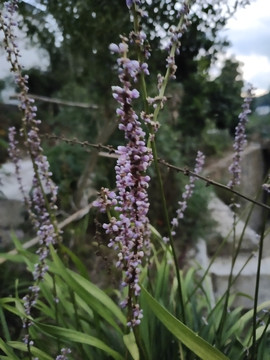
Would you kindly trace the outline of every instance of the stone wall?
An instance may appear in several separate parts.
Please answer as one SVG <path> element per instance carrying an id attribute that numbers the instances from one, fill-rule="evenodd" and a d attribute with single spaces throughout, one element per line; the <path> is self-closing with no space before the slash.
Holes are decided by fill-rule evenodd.
<path id="1" fill-rule="evenodd" d="M 266 168 L 264 160 L 262 146 L 257 143 L 252 143 L 246 147 L 242 155 L 241 166 L 241 186 L 235 188 L 245 195 L 252 198 L 257 198 L 258 201 L 263 201 L 263 194 L 257 195 L 259 190 L 264 180 L 265 175 L 268 169 Z M 233 153 L 212 164 L 206 170 L 204 174 L 212 179 L 227 185 L 230 180 L 230 174 L 228 169 L 233 160 Z M 262 226 L 262 213 L 263 211 L 261 207 L 255 206 L 249 221 L 249 226 L 256 231 Z M 232 195 L 227 191 L 216 189 L 216 192 L 222 201 L 230 205 Z M 241 208 L 251 205 L 248 202 L 239 198 L 236 200 L 242 205 Z"/>

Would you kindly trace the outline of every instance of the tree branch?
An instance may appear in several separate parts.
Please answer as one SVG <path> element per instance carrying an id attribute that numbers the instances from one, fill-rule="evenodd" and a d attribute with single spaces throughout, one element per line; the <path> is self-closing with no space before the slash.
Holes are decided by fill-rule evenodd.
<path id="1" fill-rule="evenodd" d="M 74 213 L 58 224 L 58 229 L 62 229 L 63 228 L 74 221 L 80 220 L 82 218 L 88 213 L 92 206 L 92 202 L 84 208 Z M 36 237 L 32 239 L 21 245 L 25 249 L 27 249 L 35 245 L 39 242 L 39 237 Z M 10 250 L 12 251 L 7 252 L 7 255 L 14 255 L 18 254 L 18 253 L 17 249 Z M 3 257 L 2 259 L 0 256 L 0 264 L 4 263 L 7 259 Z"/>
<path id="2" fill-rule="evenodd" d="M 65 106 L 76 107 L 88 109 L 94 109 L 94 110 L 98 109 L 98 106 L 94 104 L 90 104 L 78 102 L 68 101 L 63 100 L 59 99 L 51 98 L 43 96 L 31 94 L 29 94 L 29 97 L 33 99 L 45 102 L 52 103 Z M 10 99 L 16 99 L 20 96 L 16 94 L 10 96 Z"/>
<path id="3" fill-rule="evenodd" d="M 187 168 L 187 167 L 183 168 L 175 166 L 167 162 L 163 159 L 158 158 L 158 162 L 161 164 L 171 169 L 183 173 L 186 177 L 191 175 L 196 177 L 206 182 L 206 186 L 212 185 L 220 188 L 230 192 L 252 203 L 265 209 L 270 210 L 270 206 L 269 206 L 251 198 L 235 190 L 230 188 L 227 186 L 209 178 L 202 175 L 197 174 Z M 74 144 L 78 144 L 84 147 L 89 146 L 87 147 L 92 147 L 99 150 L 99 155 L 102 156 L 112 158 L 118 158 L 117 154 L 112 154 L 116 151 L 111 145 L 93 144 L 89 143 L 86 141 L 82 142 L 75 139 L 71 140 L 61 137 L 55 135 L 45 134 L 50 138 L 55 138 Z M 105 152 L 100 151 L 102 149 L 107 151 Z"/>
<path id="4" fill-rule="evenodd" d="M 206 186 L 208 186 L 212 185 L 228 191 L 250 202 L 254 204 L 262 207 L 268 210 L 270 210 L 270 206 L 267 205 L 253 199 L 227 186 L 213 180 L 209 178 L 195 173 L 187 168 L 181 168 L 173 165 L 169 163 L 162 159 L 158 159 L 159 163 L 169 168 L 182 173 L 186 176 L 190 176 L 191 175 L 196 177 L 206 182 Z"/>

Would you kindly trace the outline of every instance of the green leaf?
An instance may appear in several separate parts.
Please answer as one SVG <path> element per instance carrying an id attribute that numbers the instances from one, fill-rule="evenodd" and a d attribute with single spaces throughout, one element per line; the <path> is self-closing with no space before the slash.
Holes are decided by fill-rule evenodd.
<path id="1" fill-rule="evenodd" d="M 76 273 L 68 269 L 68 273 L 90 294 L 100 302 L 115 315 L 116 318 L 124 325 L 126 325 L 126 318 L 123 313 L 120 309 L 106 293 L 100 289 L 95 285 L 83 277 Z"/>
<path id="2" fill-rule="evenodd" d="M 53 360 L 53 358 L 46 353 L 39 349 L 33 346 L 31 346 L 31 354 L 39 358 L 39 360 Z M 28 352 L 28 349 L 26 344 L 16 341 L 9 341 L 8 344 L 12 347 L 19 350 L 23 351 Z"/>
<path id="3" fill-rule="evenodd" d="M 77 342 L 82 344 L 86 344 L 100 349 L 104 351 L 110 355 L 116 360 L 125 360 L 119 353 L 112 349 L 100 340 L 94 337 L 81 332 L 56 326 L 51 325 L 47 325 L 36 322 L 34 322 L 35 326 L 39 329 L 47 334 L 59 339 L 71 342 Z"/>
<path id="4" fill-rule="evenodd" d="M 62 244 L 61 245 L 61 249 L 68 255 L 79 271 L 81 275 L 82 276 L 87 279 L 89 279 L 88 272 L 86 267 L 76 255 L 68 248 Z"/>
<path id="5" fill-rule="evenodd" d="M 19 359 L 14 353 L 11 347 L 10 347 L 6 344 L 4 342 L 0 337 L 0 349 L 7 355 L 9 360 L 19 360 Z"/>
<path id="6" fill-rule="evenodd" d="M 123 341 L 131 355 L 134 360 L 139 360 L 140 358 L 139 351 L 135 338 L 133 331 L 132 331 L 128 334 L 123 336 Z"/>
<path id="7" fill-rule="evenodd" d="M 2 326 L 2 331 L 4 336 L 7 341 L 11 339 L 11 338 L 8 327 L 8 323 L 7 323 L 5 315 L 2 308 L 1 303 L 0 305 L 0 322 Z"/>
<path id="8" fill-rule="evenodd" d="M 244 324 L 242 325 L 245 326 L 248 321 L 252 319 L 253 315 L 254 309 L 251 309 L 242 316 L 239 321 Z M 266 309 L 270 310 L 270 301 L 268 301 L 261 303 L 257 308 L 257 312 L 262 311 L 260 310 Z"/>
<path id="9" fill-rule="evenodd" d="M 149 306 L 156 316 L 172 334 L 193 352 L 203 360 L 229 360 L 227 357 L 195 333 L 170 313 L 162 306 L 148 293 L 146 289 L 142 285 L 142 294 L 145 298 Z"/>
<path id="10" fill-rule="evenodd" d="M 51 246 L 51 254 L 55 263 L 49 269 L 62 277 L 68 286 L 80 297 L 98 314 L 110 324 L 118 331 L 122 334 L 122 332 L 116 321 L 116 319 L 124 324 L 125 324 L 125 318 L 123 314 L 117 306 L 104 292 L 94 285 L 89 281 L 81 276 L 66 268 L 58 256 L 53 248 Z"/>
<path id="11" fill-rule="evenodd" d="M 20 263 L 23 262 L 23 258 L 22 256 L 18 254 L 6 253 L 0 253 L 0 264 L 5 261 L 8 260 L 13 261 L 11 262 L 16 262 Z"/>
<path id="12" fill-rule="evenodd" d="M 254 309 L 251 309 L 242 316 L 238 321 L 239 325 L 242 328 L 246 327 L 247 323 L 252 320 Z M 252 342 L 252 336 L 250 332 L 247 332 L 246 336 L 245 336 L 244 340 L 238 339 L 244 347 L 248 348 Z M 268 309 L 269 311 L 270 305 L 270 301 L 266 301 L 258 306 L 257 309 L 257 313 L 262 310 L 264 309 Z M 257 333 L 256 331 L 256 339 L 258 338 Z"/>

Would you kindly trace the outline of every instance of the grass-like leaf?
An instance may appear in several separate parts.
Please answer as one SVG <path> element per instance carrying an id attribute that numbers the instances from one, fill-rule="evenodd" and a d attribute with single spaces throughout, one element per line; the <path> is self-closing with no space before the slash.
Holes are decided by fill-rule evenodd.
<path id="1" fill-rule="evenodd" d="M 13 351 L 13 349 L 8 345 L 0 338 L 0 349 L 6 354 L 8 359 L 11 360 L 20 360 L 15 354 Z"/>
<path id="2" fill-rule="evenodd" d="M 134 360 L 139 360 L 140 358 L 138 346 L 137 346 L 134 334 L 135 333 L 131 332 L 128 334 L 123 336 L 123 339 L 124 343 L 126 346 L 133 359 Z"/>
<path id="3" fill-rule="evenodd" d="M 156 316 L 164 325 L 174 336 L 194 353 L 202 359 L 205 360 L 229 360 L 226 356 L 203 339 L 200 337 L 171 314 L 152 297 L 142 285 L 142 293 L 146 300 L 149 306 Z"/>
<path id="4" fill-rule="evenodd" d="M 37 348 L 33 346 L 31 346 L 31 351 L 32 355 L 36 356 L 40 360 L 53 360 L 53 358 L 46 353 Z M 8 344 L 15 349 L 22 350 L 20 351 L 28 352 L 28 349 L 26 344 L 16 341 L 12 341 L 8 342 Z"/>
<path id="5" fill-rule="evenodd" d="M 43 324 L 35 322 L 35 326 L 39 329 L 45 333 L 54 337 L 63 340 L 71 342 L 75 342 L 92 346 L 102 350 L 111 356 L 116 360 L 124 360 L 121 354 L 120 354 L 108 346 L 103 342 L 97 338 L 94 337 L 81 332 L 56 326 L 48 325 Z"/>
<path id="6" fill-rule="evenodd" d="M 53 248 L 51 246 L 51 253 L 54 263 L 50 267 L 51 272 L 55 273 L 62 277 L 66 284 L 75 292 L 77 296 L 81 297 L 96 313 L 113 326 L 117 331 L 122 332 L 116 320 L 116 319 L 124 324 L 126 320 L 123 314 L 113 301 L 101 290 L 89 281 L 80 275 L 66 268 L 58 256 Z"/>

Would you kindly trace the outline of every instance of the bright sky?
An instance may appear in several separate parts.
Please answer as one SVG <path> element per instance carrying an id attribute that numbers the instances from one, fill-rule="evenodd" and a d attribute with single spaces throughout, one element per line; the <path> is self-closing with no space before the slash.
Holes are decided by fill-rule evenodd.
<path id="1" fill-rule="evenodd" d="M 244 9 L 240 9 L 233 18 L 229 20 L 225 33 L 232 44 L 229 53 L 235 55 L 236 59 L 243 63 L 243 76 L 246 81 L 250 82 L 253 86 L 257 88 L 257 95 L 270 90 L 270 0 L 253 0 L 250 5 L 246 6 Z"/>

